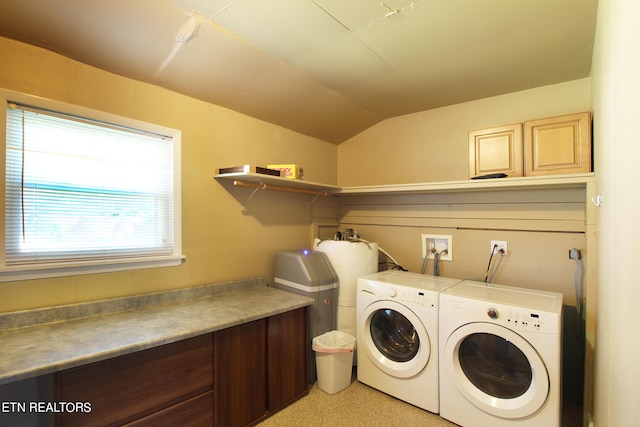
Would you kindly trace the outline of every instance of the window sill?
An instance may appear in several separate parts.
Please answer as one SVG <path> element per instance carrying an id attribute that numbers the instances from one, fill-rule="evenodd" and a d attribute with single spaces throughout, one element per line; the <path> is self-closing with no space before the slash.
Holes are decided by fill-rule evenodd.
<path id="1" fill-rule="evenodd" d="M 169 255 L 171 256 L 113 260 L 91 261 L 83 262 L 29 265 L 6 267 L 0 268 L 0 282 L 18 281 L 77 275 L 113 272 L 128 270 L 178 266 L 182 264 L 185 259 L 185 255 Z"/>

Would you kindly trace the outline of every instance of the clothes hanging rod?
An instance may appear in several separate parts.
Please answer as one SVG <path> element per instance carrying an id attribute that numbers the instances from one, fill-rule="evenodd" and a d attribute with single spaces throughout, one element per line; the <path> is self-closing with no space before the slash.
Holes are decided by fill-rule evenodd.
<path id="1" fill-rule="evenodd" d="M 311 190 L 294 188 L 278 186 L 262 183 L 264 182 L 257 183 L 234 180 L 234 186 L 253 188 L 257 189 L 278 191 L 320 196 L 332 196 L 333 194 L 326 191 Z"/>

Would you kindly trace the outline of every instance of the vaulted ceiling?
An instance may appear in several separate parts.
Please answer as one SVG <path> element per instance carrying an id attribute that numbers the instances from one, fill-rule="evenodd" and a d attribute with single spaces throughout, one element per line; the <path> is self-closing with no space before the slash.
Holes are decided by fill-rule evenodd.
<path id="1" fill-rule="evenodd" d="M 33 44 L 108 71 L 150 83 L 203 100 L 336 144 L 387 118 L 589 76 L 598 0 L 317 0 L 1 0 L 0 5 L 0 36 Z"/>

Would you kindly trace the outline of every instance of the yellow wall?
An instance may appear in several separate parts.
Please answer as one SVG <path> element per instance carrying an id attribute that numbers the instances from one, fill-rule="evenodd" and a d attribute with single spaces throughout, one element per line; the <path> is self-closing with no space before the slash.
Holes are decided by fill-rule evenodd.
<path id="1" fill-rule="evenodd" d="M 272 280 L 275 251 L 309 246 L 311 214 L 310 196 L 269 192 L 260 193 L 245 204 L 252 190 L 232 187 L 227 183 L 222 184 L 213 179 L 216 168 L 243 164 L 296 163 L 304 167 L 306 180 L 336 184 L 336 146 L 235 112 L 163 89 L 99 70 L 36 47 L 0 38 L 0 55 L 3 65 L 0 69 L 0 87 L 78 105 L 182 130 L 182 178 L 183 252 L 186 256 L 186 264 L 176 267 L 17 282 L 0 283 L 0 312 L 115 297 L 259 276 Z"/>
<path id="2" fill-rule="evenodd" d="M 527 90 L 388 119 L 364 131 L 341 144 L 338 149 L 338 183 L 342 186 L 352 186 L 464 180 L 468 178 L 468 130 L 523 122 L 529 120 L 579 112 L 590 111 L 589 78 Z"/>

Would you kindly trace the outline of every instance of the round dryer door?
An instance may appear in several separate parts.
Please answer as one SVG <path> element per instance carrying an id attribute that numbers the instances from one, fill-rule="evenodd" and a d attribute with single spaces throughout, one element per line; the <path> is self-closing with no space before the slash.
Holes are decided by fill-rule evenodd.
<path id="1" fill-rule="evenodd" d="M 520 418 L 533 414 L 545 403 L 549 392 L 549 377 L 545 366 L 537 351 L 521 336 L 509 329 L 495 324 L 477 322 L 465 325 L 454 331 L 446 341 L 444 357 L 439 361 L 445 365 L 445 370 L 460 392 L 470 402 L 485 412 L 504 418 Z"/>
<path id="2" fill-rule="evenodd" d="M 394 377 L 407 378 L 415 375 L 424 369 L 430 358 L 431 347 L 429 337 L 423 324 L 414 312 L 405 306 L 391 301 L 379 301 L 370 305 L 363 311 L 357 333 L 359 337 L 363 337 L 359 351 L 364 351 L 369 359 L 382 371 Z"/>

